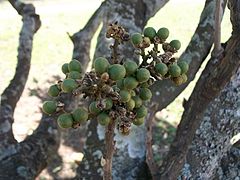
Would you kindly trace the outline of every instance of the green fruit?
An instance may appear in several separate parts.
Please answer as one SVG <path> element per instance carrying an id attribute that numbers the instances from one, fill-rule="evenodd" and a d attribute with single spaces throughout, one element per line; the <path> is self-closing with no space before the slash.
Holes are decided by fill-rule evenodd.
<path id="1" fill-rule="evenodd" d="M 122 79 L 118 80 L 116 82 L 117 87 L 121 90 L 122 89 L 124 89 L 124 80 Z"/>
<path id="2" fill-rule="evenodd" d="M 138 81 L 133 77 L 129 76 L 125 78 L 123 82 L 124 84 L 124 88 L 129 89 L 127 90 L 135 89 L 138 85 Z"/>
<path id="3" fill-rule="evenodd" d="M 69 73 L 68 64 L 69 63 L 66 63 L 62 65 L 62 69 L 61 67 L 63 73 L 65 74 Z"/>
<path id="4" fill-rule="evenodd" d="M 147 114 L 147 108 L 146 107 L 142 105 L 141 107 L 136 109 L 136 118 L 142 118 L 146 116 Z"/>
<path id="5" fill-rule="evenodd" d="M 97 106 L 96 101 L 95 101 L 91 103 L 90 102 L 89 108 L 89 112 L 92 114 L 96 115 L 100 113 L 101 111 Z"/>
<path id="6" fill-rule="evenodd" d="M 173 40 L 170 42 L 170 46 L 176 50 L 179 50 L 181 48 L 181 44 L 179 40 Z"/>
<path id="7" fill-rule="evenodd" d="M 72 127 L 73 123 L 73 120 L 71 114 L 65 113 L 63 114 L 62 114 L 58 117 L 57 122 L 59 126 L 59 127 L 64 128 L 68 128 Z"/>
<path id="8" fill-rule="evenodd" d="M 73 59 L 75 60 L 70 61 L 68 65 L 68 68 L 70 72 L 72 71 L 76 71 L 80 73 L 82 72 L 81 63 L 77 60 Z"/>
<path id="9" fill-rule="evenodd" d="M 142 100 L 147 101 L 145 100 L 150 100 L 152 97 L 152 93 L 150 89 L 146 88 L 140 88 L 140 90 L 139 95 Z"/>
<path id="10" fill-rule="evenodd" d="M 186 74 L 182 74 L 181 76 L 183 81 L 183 83 L 187 82 L 188 78 Z"/>
<path id="11" fill-rule="evenodd" d="M 104 74 L 102 73 L 107 72 L 109 65 L 110 65 L 107 59 L 102 57 L 97 57 L 99 58 L 95 59 L 94 64 L 94 66 L 96 73 L 100 74 Z"/>
<path id="12" fill-rule="evenodd" d="M 181 68 L 176 64 L 172 64 L 174 65 L 170 65 L 169 68 L 169 74 L 173 77 L 177 77 L 181 75 Z"/>
<path id="13" fill-rule="evenodd" d="M 182 84 L 183 83 L 183 79 L 180 75 L 179 77 L 175 77 L 172 79 L 174 83 L 178 86 Z"/>
<path id="14" fill-rule="evenodd" d="M 104 112 L 100 113 L 97 117 L 98 123 L 104 126 L 108 125 L 109 124 L 111 119 L 110 119 L 109 115 Z"/>
<path id="15" fill-rule="evenodd" d="M 143 82 L 145 83 L 141 83 L 140 87 L 146 88 L 150 87 L 149 86 L 148 82 Z"/>
<path id="16" fill-rule="evenodd" d="M 81 79 L 81 74 L 79 72 L 75 71 L 71 71 L 68 75 L 68 78 L 73 79 Z"/>
<path id="17" fill-rule="evenodd" d="M 142 43 L 143 39 L 141 34 L 139 33 L 135 33 L 131 35 L 131 42 L 135 45 L 140 45 L 138 44 Z"/>
<path id="18" fill-rule="evenodd" d="M 179 64 L 178 65 L 181 69 L 181 73 L 183 74 L 187 72 L 188 72 L 189 66 L 187 62 L 185 61 L 181 61 L 177 63 Z"/>
<path id="19" fill-rule="evenodd" d="M 134 90 L 130 90 L 130 93 L 132 97 L 135 96 L 136 96 L 136 92 Z"/>
<path id="20" fill-rule="evenodd" d="M 154 40 L 152 39 L 156 36 L 156 32 L 154 28 L 152 27 L 149 27 L 145 28 L 143 33 L 144 35 L 145 36 L 149 38 L 151 39 L 149 40 Z"/>
<path id="21" fill-rule="evenodd" d="M 62 82 L 61 86 L 61 89 L 65 92 L 67 93 L 72 91 L 73 90 L 78 86 L 75 80 L 71 79 L 66 79 Z"/>
<path id="22" fill-rule="evenodd" d="M 138 96 L 133 96 L 132 98 L 135 102 L 135 108 L 137 108 L 141 107 L 143 102 L 142 103 L 142 99 Z"/>
<path id="23" fill-rule="evenodd" d="M 145 68 L 141 68 L 137 70 L 136 77 L 137 79 L 140 83 L 147 82 L 150 77 L 150 72 Z"/>
<path id="24" fill-rule="evenodd" d="M 44 113 L 48 114 L 52 114 L 56 111 L 57 107 L 57 103 L 54 101 L 45 101 L 43 104 L 43 105 L 42 109 Z"/>
<path id="25" fill-rule="evenodd" d="M 127 109 L 132 111 L 134 109 L 135 105 L 135 101 L 132 99 L 130 99 L 126 104 Z"/>
<path id="26" fill-rule="evenodd" d="M 109 68 L 108 72 L 111 79 L 116 81 L 121 79 L 125 77 L 126 73 L 126 69 L 124 68 L 125 67 L 119 64 L 114 64 Z"/>
<path id="27" fill-rule="evenodd" d="M 81 123 L 85 122 L 86 120 L 87 122 L 88 116 L 88 111 L 83 108 L 79 108 L 75 109 L 72 113 L 72 115 L 74 122 Z"/>
<path id="28" fill-rule="evenodd" d="M 108 110 L 112 108 L 113 104 L 113 102 L 111 98 L 107 98 L 103 101 L 107 104 L 106 105 L 105 109 Z"/>
<path id="29" fill-rule="evenodd" d="M 59 95 L 60 91 L 58 87 L 58 85 L 54 84 L 56 85 L 51 85 L 49 89 L 48 90 L 48 95 L 52 97 L 57 97 Z"/>
<path id="30" fill-rule="evenodd" d="M 167 74 L 168 70 L 168 68 L 166 64 L 162 63 L 159 63 L 155 65 L 155 71 L 159 74 L 163 76 L 166 74 Z"/>
<path id="31" fill-rule="evenodd" d="M 161 39 L 166 40 L 168 38 L 169 34 L 169 30 L 167 28 L 163 27 L 164 28 L 160 28 L 157 33 L 157 36 Z"/>
<path id="32" fill-rule="evenodd" d="M 128 102 L 130 100 L 131 96 L 132 95 L 128 92 L 130 91 L 125 90 L 121 90 L 120 93 L 119 92 L 121 102 Z"/>
<path id="33" fill-rule="evenodd" d="M 141 118 L 137 118 L 133 120 L 133 124 L 137 126 L 139 126 L 143 124 L 145 119 L 145 117 Z"/>
<path id="34" fill-rule="evenodd" d="M 137 71 L 138 65 L 137 66 L 136 62 L 129 60 L 127 60 L 124 64 L 125 70 L 126 68 L 126 73 L 127 75 L 131 75 L 131 74 L 135 73 L 136 69 Z"/>

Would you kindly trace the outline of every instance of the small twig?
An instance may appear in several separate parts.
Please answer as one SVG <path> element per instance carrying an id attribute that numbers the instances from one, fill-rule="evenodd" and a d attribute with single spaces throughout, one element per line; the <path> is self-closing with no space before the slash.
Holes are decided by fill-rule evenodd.
<path id="1" fill-rule="evenodd" d="M 118 45 L 120 44 L 118 40 L 117 41 L 115 38 L 114 43 L 112 46 L 112 60 L 113 64 L 119 63 L 118 60 L 118 54 L 119 56 L 118 51 Z"/>

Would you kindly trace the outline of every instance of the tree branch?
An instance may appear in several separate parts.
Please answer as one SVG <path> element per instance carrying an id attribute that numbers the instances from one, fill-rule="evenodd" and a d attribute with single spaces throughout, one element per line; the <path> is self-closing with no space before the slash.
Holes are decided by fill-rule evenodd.
<path id="1" fill-rule="evenodd" d="M 143 0 L 144 4 L 145 2 L 146 8 L 146 17 L 150 17 L 149 18 L 153 16 L 163 7 L 167 4 L 168 1 L 169 3 L 169 0 Z"/>

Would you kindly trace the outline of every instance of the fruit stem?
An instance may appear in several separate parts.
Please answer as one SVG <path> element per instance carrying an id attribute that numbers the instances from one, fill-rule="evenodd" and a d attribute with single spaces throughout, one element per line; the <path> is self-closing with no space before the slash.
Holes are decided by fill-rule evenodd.
<path id="1" fill-rule="evenodd" d="M 112 47 L 112 60 L 113 64 L 118 64 L 119 63 L 118 60 L 118 54 L 119 56 L 118 51 L 118 45 L 120 44 L 118 40 L 116 39 L 114 39 L 114 43 Z"/>

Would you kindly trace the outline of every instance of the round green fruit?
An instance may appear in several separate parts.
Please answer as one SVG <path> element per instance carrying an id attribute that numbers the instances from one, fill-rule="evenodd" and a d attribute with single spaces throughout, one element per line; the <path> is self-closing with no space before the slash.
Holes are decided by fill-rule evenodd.
<path id="1" fill-rule="evenodd" d="M 64 128 L 68 128 L 72 127 L 73 123 L 73 119 L 71 115 L 72 114 L 67 113 L 63 113 L 65 114 L 62 114 L 58 117 L 57 122 L 59 126 L 60 127 L 66 129 Z"/>
<path id="2" fill-rule="evenodd" d="M 73 79 L 66 79 L 62 82 L 61 87 L 61 89 L 65 92 L 67 93 L 72 91 L 73 90 L 77 87 L 77 84 L 75 80 Z"/>
<path id="3" fill-rule="evenodd" d="M 145 117 L 141 118 L 137 118 L 133 120 L 133 124 L 137 126 L 139 126 L 143 124 L 145 119 Z"/>
<path id="4" fill-rule="evenodd" d="M 129 76 L 125 78 L 123 82 L 124 84 L 124 88 L 129 89 L 127 90 L 135 89 L 138 85 L 138 80 L 137 82 L 136 78 Z"/>
<path id="5" fill-rule="evenodd" d="M 181 61 L 177 63 L 179 64 L 178 65 L 181 69 L 181 73 L 183 74 L 187 72 L 188 72 L 189 66 L 187 62 L 185 61 Z"/>
<path id="6" fill-rule="evenodd" d="M 88 111 L 83 108 L 79 108 L 75 109 L 72 113 L 72 115 L 74 122 L 81 123 L 85 122 L 86 120 L 87 122 L 88 116 Z"/>
<path id="7" fill-rule="evenodd" d="M 145 83 L 141 83 L 140 87 L 144 88 L 148 88 L 149 86 L 148 82 L 143 82 Z"/>
<path id="8" fill-rule="evenodd" d="M 81 74 L 79 72 L 75 71 L 71 71 L 68 75 L 68 78 L 73 79 L 81 79 Z"/>
<path id="9" fill-rule="evenodd" d="M 183 81 L 183 83 L 187 82 L 188 78 L 186 74 L 182 74 L 181 77 Z"/>
<path id="10" fill-rule="evenodd" d="M 143 39 L 142 35 L 139 33 L 135 33 L 131 35 L 131 42 L 135 45 L 140 45 L 138 44 L 142 43 Z"/>
<path id="11" fill-rule="evenodd" d="M 100 113 L 97 117 L 98 123 L 104 126 L 108 125 L 109 124 L 111 119 L 110 118 L 108 114 L 104 112 Z"/>
<path id="12" fill-rule="evenodd" d="M 127 75 L 131 75 L 134 74 L 138 67 L 138 64 L 137 66 L 136 62 L 129 60 L 127 60 L 124 64 L 125 70 L 126 68 L 126 73 Z"/>
<path id="13" fill-rule="evenodd" d="M 135 101 L 132 99 L 130 99 L 126 104 L 127 109 L 131 111 L 134 109 L 135 105 Z"/>
<path id="14" fill-rule="evenodd" d="M 121 80 L 117 80 L 116 83 L 117 87 L 121 90 L 122 89 L 124 89 L 124 79 L 119 79 Z"/>
<path id="15" fill-rule="evenodd" d="M 160 28 L 157 33 L 157 36 L 161 39 L 166 40 L 168 38 L 169 34 L 169 30 L 167 28 L 163 27 L 164 28 Z"/>
<path id="16" fill-rule="evenodd" d="M 70 72 L 72 71 L 76 71 L 80 73 L 82 72 L 81 63 L 77 60 L 73 59 L 75 60 L 70 61 L 68 65 L 68 68 Z"/>
<path id="17" fill-rule="evenodd" d="M 101 74 L 105 72 L 107 72 L 109 65 L 110 65 L 107 59 L 103 57 L 97 57 L 99 58 L 95 59 L 94 64 L 94 66 L 96 73 Z"/>
<path id="18" fill-rule="evenodd" d="M 135 108 L 137 108 L 141 107 L 143 102 L 142 103 L 142 99 L 138 96 L 133 96 L 132 98 L 135 102 Z"/>
<path id="19" fill-rule="evenodd" d="M 145 100 L 150 100 L 152 97 L 152 93 L 150 89 L 146 88 L 140 88 L 140 90 L 139 95 L 142 100 L 147 101 Z"/>
<path id="20" fill-rule="evenodd" d="M 181 69 L 177 64 L 173 64 L 169 66 L 169 74 L 173 77 L 177 77 L 181 75 Z"/>
<path id="21" fill-rule="evenodd" d="M 105 110 L 108 110 L 112 108 L 113 104 L 113 102 L 111 98 L 108 98 L 104 99 L 104 101 L 106 104 Z"/>
<path id="22" fill-rule="evenodd" d="M 130 95 L 129 91 L 125 90 L 121 90 L 119 93 L 121 102 L 125 102 L 124 103 L 129 101 L 131 97 L 131 93 Z"/>
<path id="23" fill-rule="evenodd" d="M 147 108 L 146 107 L 142 105 L 142 106 L 136 109 L 136 118 L 142 118 L 146 116 L 147 114 Z"/>
<path id="24" fill-rule="evenodd" d="M 174 83 L 178 86 L 182 84 L 183 84 L 183 78 L 180 76 L 176 77 L 175 77 L 172 79 Z"/>
<path id="25" fill-rule="evenodd" d="M 61 69 L 64 74 L 65 74 L 69 73 L 68 64 L 69 63 L 65 63 L 63 64 Z"/>
<path id="26" fill-rule="evenodd" d="M 48 114 L 52 114 L 56 111 L 57 107 L 57 103 L 54 101 L 45 101 L 43 104 L 42 109 L 44 113 Z"/>
<path id="27" fill-rule="evenodd" d="M 151 39 L 149 40 L 154 40 L 152 39 L 156 36 L 156 32 L 154 28 L 152 27 L 149 27 L 145 28 L 143 33 L 144 35 L 145 36 L 149 38 Z"/>
<path id="28" fill-rule="evenodd" d="M 59 95 L 60 91 L 58 87 L 58 85 L 54 84 L 56 85 L 51 85 L 49 89 L 48 90 L 48 95 L 52 97 L 57 97 Z"/>
<path id="29" fill-rule="evenodd" d="M 176 50 L 179 50 L 181 48 L 181 44 L 179 40 L 173 40 L 170 42 L 170 46 Z"/>
<path id="30" fill-rule="evenodd" d="M 163 76 L 167 74 L 168 70 L 168 68 L 166 64 L 162 63 L 157 63 L 155 66 L 155 71 L 159 74 Z"/>
<path id="31" fill-rule="evenodd" d="M 109 69 L 108 71 L 109 75 L 110 78 L 115 81 L 119 80 L 125 77 L 126 73 L 126 69 L 124 68 L 125 67 L 119 64 L 113 64 Z"/>
<path id="32" fill-rule="evenodd" d="M 90 102 L 89 108 L 89 112 L 92 114 L 96 115 L 100 113 L 101 111 L 97 106 L 96 101 L 95 101 L 91 103 Z"/>
<path id="33" fill-rule="evenodd" d="M 146 82 L 149 80 L 150 76 L 150 72 L 145 68 L 141 68 L 137 70 L 136 76 L 137 80 L 141 83 Z"/>

